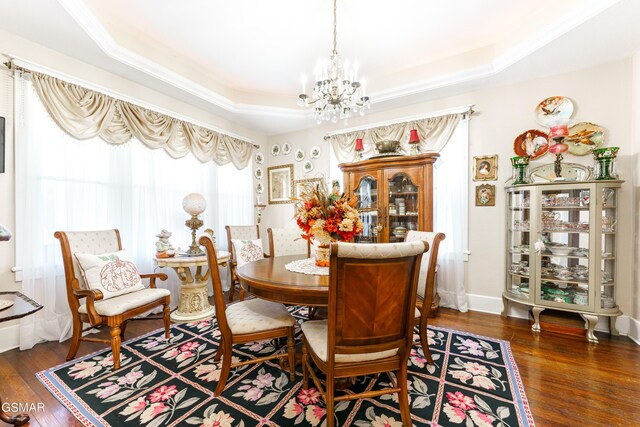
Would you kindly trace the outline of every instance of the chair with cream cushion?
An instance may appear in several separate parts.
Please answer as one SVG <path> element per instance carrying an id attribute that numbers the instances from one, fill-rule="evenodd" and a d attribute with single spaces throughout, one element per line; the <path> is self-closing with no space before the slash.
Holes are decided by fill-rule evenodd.
<path id="1" fill-rule="evenodd" d="M 334 426 L 334 402 L 379 396 L 397 392 L 403 426 L 412 426 L 408 400 L 407 377 L 407 363 L 412 344 L 414 313 L 417 283 L 422 256 L 429 248 L 425 241 L 383 244 L 331 243 L 328 312 L 328 319 L 310 321 L 302 323 L 303 341 L 303 388 L 308 389 L 308 376 L 311 375 L 326 404 L 326 426 Z M 396 371 L 396 383 L 394 387 L 334 397 L 334 379 Z M 309 358 L 326 375 L 326 392 L 313 370 Z"/>
<path id="2" fill-rule="evenodd" d="M 295 380 L 295 355 L 294 336 L 295 320 L 283 304 L 268 301 L 257 298 L 237 302 L 226 306 L 224 299 L 216 255 L 211 237 L 203 234 L 199 239 L 199 243 L 205 248 L 208 258 L 209 270 L 213 288 L 216 317 L 221 334 L 221 341 L 214 360 L 219 361 L 222 357 L 222 365 L 219 379 L 215 392 L 219 396 L 224 390 L 231 367 L 261 362 L 276 358 L 287 358 L 289 364 L 291 381 Z M 232 345 L 268 339 L 282 338 L 287 337 L 287 353 L 279 353 L 269 356 L 252 359 L 232 365 Z"/>
<path id="3" fill-rule="evenodd" d="M 101 255 L 122 251 L 120 235 L 118 230 L 102 230 L 98 231 L 67 232 L 59 231 L 54 234 L 60 242 L 64 267 L 68 301 L 73 321 L 73 334 L 67 360 L 74 359 L 81 341 L 103 342 L 111 344 L 114 361 L 114 369 L 120 369 L 120 344 L 125 332 L 127 321 L 159 306 L 163 306 L 163 316 L 166 338 L 170 337 L 170 290 L 156 288 L 155 280 L 167 280 L 167 274 L 142 274 L 140 278 L 149 278 L 149 288 L 140 287 L 128 293 L 120 292 L 115 296 L 109 298 L 107 294 L 92 288 L 86 283 L 77 255 Z M 83 322 L 91 325 L 88 329 L 101 325 L 107 325 L 110 329 L 110 340 L 83 337 Z"/>
<path id="4" fill-rule="evenodd" d="M 446 238 L 445 234 L 437 232 L 429 232 L 410 230 L 407 234 L 405 240 L 407 242 L 420 240 L 429 242 L 430 251 L 423 256 L 418 284 L 415 314 L 415 324 L 419 325 L 421 345 L 425 356 L 429 364 L 433 364 L 433 362 L 428 345 L 427 328 L 427 321 L 430 314 L 436 291 L 437 267 L 437 260 L 440 243 Z"/>
<path id="5" fill-rule="evenodd" d="M 301 233 L 299 229 L 271 228 L 267 230 L 269 242 L 269 253 L 271 257 L 285 256 L 290 255 L 300 255 L 310 257 L 310 243 L 301 237 Z"/>
<path id="6" fill-rule="evenodd" d="M 235 251 L 233 247 L 232 240 L 236 239 L 241 240 L 253 240 L 260 239 L 259 225 L 254 225 L 232 226 L 228 225 L 225 226 L 227 237 L 228 249 L 230 253 L 230 260 L 229 265 L 231 276 L 231 286 L 229 292 L 229 302 L 233 301 L 235 290 L 235 286 L 238 285 L 239 289 L 239 297 L 241 301 L 244 297 L 244 291 L 240 285 L 236 272 L 237 266 L 237 259 Z"/>

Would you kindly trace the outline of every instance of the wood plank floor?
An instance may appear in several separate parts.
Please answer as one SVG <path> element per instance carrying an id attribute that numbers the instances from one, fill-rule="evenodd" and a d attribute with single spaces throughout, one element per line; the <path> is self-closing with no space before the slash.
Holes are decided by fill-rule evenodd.
<path id="1" fill-rule="evenodd" d="M 438 317 L 432 320 L 430 324 L 510 341 L 516 362 L 519 368 L 533 415 L 537 426 L 640 426 L 640 347 L 625 337 L 611 337 L 599 333 L 600 344 L 589 344 L 583 337 L 549 332 L 533 334 L 526 319 L 503 319 L 495 315 L 473 312 L 463 313 L 442 308 Z M 49 342 L 37 345 L 31 350 L 22 352 L 14 350 L 0 354 L 0 390 L 5 399 L 16 402 L 43 402 L 46 408 L 44 412 L 32 414 L 31 425 L 48 427 L 81 425 L 37 380 L 34 373 L 63 363 L 68 349 L 68 343 Z M 161 321 L 134 321 L 127 326 L 127 337 L 133 337 L 161 327 Z M 81 356 L 103 348 L 104 344 L 82 343 L 79 352 Z"/>

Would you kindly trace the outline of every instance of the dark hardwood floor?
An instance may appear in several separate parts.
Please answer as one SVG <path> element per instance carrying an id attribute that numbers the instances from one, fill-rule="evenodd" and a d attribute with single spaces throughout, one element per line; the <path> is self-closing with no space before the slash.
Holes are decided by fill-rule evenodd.
<path id="1" fill-rule="evenodd" d="M 430 324 L 510 341 L 514 356 L 522 377 L 529 403 L 537 426 L 640 426 L 640 347 L 625 337 L 612 337 L 599 333 L 600 344 L 590 344 L 581 336 L 552 332 L 532 333 L 528 321 L 519 319 L 503 319 L 496 315 L 473 312 L 461 313 L 453 310 L 441 309 L 438 317 L 432 320 Z M 31 425 L 48 427 L 81 425 L 39 382 L 34 373 L 63 363 L 68 349 L 68 343 L 47 342 L 36 346 L 31 350 L 22 352 L 14 350 L 0 354 L 0 394 L 12 402 L 44 402 L 45 412 L 33 413 Z M 130 322 L 127 328 L 127 338 L 133 337 L 161 327 L 161 320 Z M 105 345 L 83 342 L 80 347 L 79 356 L 99 350 Z"/>

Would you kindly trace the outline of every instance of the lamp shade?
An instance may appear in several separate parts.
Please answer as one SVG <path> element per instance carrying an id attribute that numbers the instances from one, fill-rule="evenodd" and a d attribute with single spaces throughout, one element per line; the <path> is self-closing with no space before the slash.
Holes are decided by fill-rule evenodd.
<path id="1" fill-rule="evenodd" d="M 206 207 L 206 200 L 201 194 L 197 193 L 189 193 L 183 200 L 183 208 L 189 215 L 196 216 L 205 211 Z"/>
<path id="2" fill-rule="evenodd" d="M 355 150 L 358 151 L 362 151 L 364 150 L 363 143 L 363 139 L 361 138 L 356 138 Z"/>
<path id="3" fill-rule="evenodd" d="M 549 149 L 549 151 L 553 154 L 560 154 L 566 152 L 568 149 L 568 145 L 565 143 L 559 143 L 552 145 Z"/>
<path id="4" fill-rule="evenodd" d="M 416 129 L 411 129 L 410 132 L 409 143 L 412 144 L 418 143 L 420 142 L 417 131 Z"/>

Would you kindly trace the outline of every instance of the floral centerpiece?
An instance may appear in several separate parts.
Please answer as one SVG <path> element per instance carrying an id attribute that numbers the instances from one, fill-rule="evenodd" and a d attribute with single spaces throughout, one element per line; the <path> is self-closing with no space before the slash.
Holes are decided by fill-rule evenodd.
<path id="1" fill-rule="evenodd" d="M 310 242 L 315 241 L 319 244 L 316 254 L 316 266 L 329 266 L 329 243 L 337 241 L 353 241 L 356 235 L 360 234 L 364 228 L 356 207 L 357 199 L 348 197 L 340 193 L 339 186 L 335 181 L 332 190 L 328 191 L 324 183 L 317 184 L 302 193 L 300 198 L 296 199 L 296 221 L 302 232 L 302 237 Z"/>

